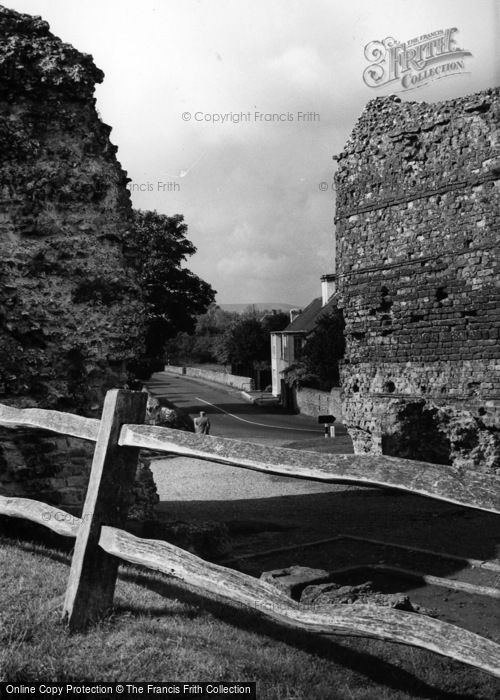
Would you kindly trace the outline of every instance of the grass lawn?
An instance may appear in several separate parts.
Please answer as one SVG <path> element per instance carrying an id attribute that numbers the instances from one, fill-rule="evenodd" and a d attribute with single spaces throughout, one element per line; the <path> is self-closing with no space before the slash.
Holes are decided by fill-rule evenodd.
<path id="1" fill-rule="evenodd" d="M 373 700 L 416 698 L 467 698 L 471 700 L 500 698 L 500 683 L 482 672 L 417 649 L 375 641 L 342 637 L 323 637 L 298 633 L 271 623 L 240 608 L 230 608 L 215 600 L 203 598 L 193 591 L 162 576 L 129 567 L 122 568 L 115 596 L 115 609 L 107 618 L 84 634 L 69 635 L 60 620 L 60 611 L 69 570 L 68 553 L 3 537 L 0 542 L 0 680 L 14 682 L 39 681 L 126 681 L 258 681 L 258 698 L 320 700 L 338 699 Z"/>

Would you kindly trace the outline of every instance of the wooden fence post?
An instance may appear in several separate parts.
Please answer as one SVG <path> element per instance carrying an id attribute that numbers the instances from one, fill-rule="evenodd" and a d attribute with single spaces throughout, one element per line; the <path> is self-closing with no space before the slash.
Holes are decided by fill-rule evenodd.
<path id="1" fill-rule="evenodd" d="M 138 448 L 118 447 L 118 439 L 122 425 L 126 423 L 136 424 L 144 422 L 147 397 L 146 392 L 133 392 L 122 390 L 111 390 L 106 394 L 92 465 L 87 492 L 82 514 L 82 521 L 76 539 L 64 604 L 63 616 L 73 631 L 80 630 L 103 615 L 112 605 L 119 560 L 106 553 L 98 545 L 102 524 L 121 528 L 125 524 L 137 467 Z"/>

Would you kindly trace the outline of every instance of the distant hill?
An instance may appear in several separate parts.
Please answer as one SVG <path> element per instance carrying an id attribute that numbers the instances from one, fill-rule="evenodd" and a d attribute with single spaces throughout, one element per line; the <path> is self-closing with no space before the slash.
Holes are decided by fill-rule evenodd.
<path id="1" fill-rule="evenodd" d="M 273 303 L 267 302 L 262 303 L 218 304 L 222 309 L 231 312 L 240 313 L 244 313 L 249 307 L 253 307 L 257 311 L 261 312 L 270 311 L 274 309 L 278 311 L 283 311 L 287 312 L 296 308 L 302 308 L 301 306 L 278 302 Z"/>

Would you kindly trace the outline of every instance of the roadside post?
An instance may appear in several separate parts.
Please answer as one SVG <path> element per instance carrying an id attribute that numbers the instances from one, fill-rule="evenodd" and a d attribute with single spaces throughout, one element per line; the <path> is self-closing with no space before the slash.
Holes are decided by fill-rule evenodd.
<path id="1" fill-rule="evenodd" d="M 335 426 L 333 425 L 336 420 L 335 416 L 328 414 L 326 415 L 322 415 L 318 416 L 318 423 L 323 424 L 325 433 L 324 436 L 326 439 L 335 437 Z"/>

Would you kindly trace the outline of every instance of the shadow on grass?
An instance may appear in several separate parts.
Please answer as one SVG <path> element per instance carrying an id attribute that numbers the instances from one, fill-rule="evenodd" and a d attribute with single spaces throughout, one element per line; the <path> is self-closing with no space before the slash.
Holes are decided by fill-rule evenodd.
<path id="1" fill-rule="evenodd" d="M 342 490 L 270 498 L 244 499 L 226 502 L 200 501 L 163 502 L 162 507 L 169 517 L 187 520 L 212 519 L 222 521 L 266 520 L 272 514 L 273 521 L 293 522 L 302 536 L 304 527 L 316 523 L 323 537 L 342 533 L 375 539 L 385 539 L 446 552 L 458 556 L 488 559 L 495 557 L 495 531 L 499 519 L 494 515 L 456 506 L 431 499 L 387 490 L 354 488 Z M 337 639 L 290 629 L 250 611 L 211 599 L 180 584 L 176 586 L 159 575 L 127 568 L 120 573 L 121 579 L 138 584 L 154 592 L 206 611 L 227 624 L 274 639 L 356 671 L 372 681 L 417 697 L 474 700 L 482 696 L 468 693 L 466 688 L 475 682 L 478 687 L 485 686 L 485 677 L 482 672 L 414 647 L 409 650 L 391 643 L 350 637 L 341 643 Z M 0 518 L 1 531 L 10 538 L 33 539 L 44 546 L 60 550 L 40 549 L 40 555 L 68 564 L 74 540 L 56 535 L 47 529 L 24 520 Z M 258 576 L 260 567 L 270 569 L 295 563 L 332 569 L 332 551 L 325 550 L 323 562 L 313 551 L 298 547 L 297 552 L 268 557 L 265 567 L 261 558 L 252 572 Z M 445 577 L 462 568 L 459 562 L 439 558 L 432 573 Z M 163 616 L 170 614 L 161 609 L 118 606 L 117 612 Z M 465 689 L 462 693 L 442 689 L 444 685 Z M 394 649 L 394 661 L 380 657 L 392 655 Z M 290 533 L 285 531 L 284 536 L 290 545 Z M 196 616 L 197 612 L 188 611 L 185 615 Z M 349 543 L 351 553 L 355 545 Z M 21 545 L 32 549 L 34 545 Z"/>
<path id="2" fill-rule="evenodd" d="M 159 510 L 163 517 L 184 520 L 244 521 L 265 521 L 271 519 L 274 523 L 295 524 L 297 536 L 276 544 L 290 545 L 296 543 L 299 552 L 301 542 L 340 535 L 351 535 L 363 538 L 383 540 L 445 553 L 459 557 L 486 560 L 496 558 L 496 544 L 500 536 L 499 527 L 500 519 L 494 514 L 396 490 L 340 486 L 333 490 L 326 484 L 323 491 L 254 499 L 160 501 Z M 463 563 L 444 558 L 436 562 L 436 575 L 446 576 L 463 568 Z M 258 475 L 263 479 L 274 480 L 287 478 Z M 349 547 L 352 554 L 358 545 L 351 542 Z M 294 557 L 293 551 L 288 557 Z"/>
<path id="3" fill-rule="evenodd" d="M 123 580 L 137 584 L 165 597 L 175 598 L 182 603 L 209 613 L 221 621 L 245 631 L 267 636 L 278 642 L 293 646 L 301 651 L 313 654 L 325 660 L 332 661 L 364 676 L 371 681 L 395 690 L 404 691 L 415 697 L 470 700 L 478 700 L 478 695 L 444 690 L 419 677 L 413 672 L 401 667 L 401 663 L 415 665 L 415 654 L 421 656 L 419 669 L 427 669 L 436 664 L 436 656 L 430 652 L 414 648 L 410 649 L 410 659 L 403 651 L 396 654 L 399 658 L 393 663 L 379 657 L 377 648 L 382 649 L 382 645 L 395 648 L 396 644 L 375 640 L 347 637 L 344 645 L 331 637 L 289 628 L 254 612 L 206 597 L 183 586 L 162 580 L 158 574 L 152 576 L 139 570 L 128 569 L 121 571 L 120 576 Z M 479 685 L 484 682 L 484 673 L 446 658 L 446 679 L 464 674 L 476 676 Z M 116 612 L 138 614 L 138 610 L 131 606 L 117 606 Z M 148 610 L 147 615 L 161 617 L 172 614 L 162 609 Z M 196 611 L 189 610 L 184 614 L 189 618 L 197 617 Z M 362 647 L 375 646 L 373 651 Z"/>
<path id="4" fill-rule="evenodd" d="M 488 678 L 480 671 L 418 648 L 364 638 L 346 637 L 340 642 L 332 637 L 298 630 L 279 624 L 256 612 L 209 597 L 183 583 L 174 583 L 162 574 L 145 570 L 139 567 L 124 565 L 120 571 L 120 579 L 138 585 L 164 597 L 177 600 L 189 608 L 183 611 L 167 611 L 161 607 L 151 607 L 117 604 L 112 615 L 128 614 L 133 616 L 164 617 L 180 615 L 192 620 L 203 612 L 211 615 L 222 622 L 251 633 L 262 635 L 323 659 L 340 665 L 363 676 L 368 680 L 395 690 L 407 692 L 411 697 L 474 700 L 492 695 L 446 690 L 443 686 L 486 688 L 485 684 L 491 681 L 488 690 L 494 691 L 497 683 L 500 692 L 500 683 L 492 678 Z M 41 546 L 32 542 L 16 540 L 14 544 L 28 551 L 35 549 L 38 554 L 69 566 L 70 560 L 69 554 L 47 548 L 47 543 Z M 72 546 L 73 540 L 56 536 L 64 544 L 67 552 Z M 394 657 L 389 660 L 383 656 Z"/>
<path id="5" fill-rule="evenodd" d="M 0 544 L 3 537 L 24 550 L 34 551 L 57 562 L 66 563 L 70 563 L 70 556 L 74 548 L 75 540 L 73 537 L 64 537 L 47 528 L 30 521 L 24 519 L 4 516 L 0 516 Z"/>

